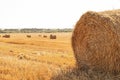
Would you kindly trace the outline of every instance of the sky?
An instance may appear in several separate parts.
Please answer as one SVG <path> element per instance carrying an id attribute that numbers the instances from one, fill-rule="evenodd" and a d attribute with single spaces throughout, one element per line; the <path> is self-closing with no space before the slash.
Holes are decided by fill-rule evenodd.
<path id="1" fill-rule="evenodd" d="M 2 29 L 9 28 L 7 29 L 14 28 L 49 28 L 73 28 L 74 26 L 81 16 L 81 15 L 87 11 L 100 11 L 116 9 L 120 9 L 120 0 L 0 0 L 0 28 Z"/>

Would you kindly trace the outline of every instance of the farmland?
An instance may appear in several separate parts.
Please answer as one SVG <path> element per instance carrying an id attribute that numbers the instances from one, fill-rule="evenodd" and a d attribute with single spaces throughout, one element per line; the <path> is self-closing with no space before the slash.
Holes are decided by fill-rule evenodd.
<path id="1" fill-rule="evenodd" d="M 11 34 L 3 33 L 5 34 L 1 34 L 0 41 L 0 80 L 50 80 L 50 78 L 61 73 L 61 71 L 74 68 L 75 66 L 75 61 L 71 46 L 71 37 L 72 33 L 9 33 Z M 49 35 L 52 34 L 56 35 L 56 39 L 51 39 L 50 40 Z M 10 37 L 9 38 L 1 37 L 4 35 L 10 35 Z M 30 37 L 25 36 L 27 35 L 30 35 Z M 44 35 L 48 37 L 43 37 Z"/>

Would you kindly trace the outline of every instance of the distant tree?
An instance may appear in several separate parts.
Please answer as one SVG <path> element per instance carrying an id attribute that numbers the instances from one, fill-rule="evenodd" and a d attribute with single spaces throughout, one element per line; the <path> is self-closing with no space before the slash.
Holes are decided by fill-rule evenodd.
<path id="1" fill-rule="evenodd" d="M 63 32 L 72 32 L 72 29 L 68 28 L 62 29 L 44 29 L 30 28 L 24 28 L 22 29 L 3 29 L 5 30 L 0 29 L 0 33 L 50 33 Z"/>

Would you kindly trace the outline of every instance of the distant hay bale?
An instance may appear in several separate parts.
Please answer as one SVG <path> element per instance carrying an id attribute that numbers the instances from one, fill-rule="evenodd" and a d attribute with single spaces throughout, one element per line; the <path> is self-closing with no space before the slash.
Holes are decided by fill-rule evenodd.
<path id="1" fill-rule="evenodd" d="M 10 52 L 13 52 L 13 50 L 10 50 Z"/>
<path id="2" fill-rule="evenodd" d="M 95 12 L 90 12 L 92 11 L 87 12 L 81 16 L 80 20 L 77 23 L 73 32 L 72 39 L 72 45 L 75 57 L 77 62 L 78 68 L 80 68 L 80 69 L 85 66 L 87 66 L 91 69 L 96 70 L 101 70 L 109 72 L 120 72 L 120 10 L 113 10 L 113 11 Z"/>
<path id="3" fill-rule="evenodd" d="M 43 35 L 38 35 L 40 37 Z"/>
<path id="4" fill-rule="evenodd" d="M 27 38 L 31 38 L 31 35 L 26 35 Z"/>
<path id="5" fill-rule="evenodd" d="M 4 35 L 1 37 L 6 38 L 10 38 L 10 35 Z"/>
<path id="6" fill-rule="evenodd" d="M 52 35 L 51 33 L 50 38 L 51 39 L 56 39 L 56 35 Z"/>
<path id="7" fill-rule="evenodd" d="M 43 35 L 44 38 L 47 38 L 47 35 Z"/>

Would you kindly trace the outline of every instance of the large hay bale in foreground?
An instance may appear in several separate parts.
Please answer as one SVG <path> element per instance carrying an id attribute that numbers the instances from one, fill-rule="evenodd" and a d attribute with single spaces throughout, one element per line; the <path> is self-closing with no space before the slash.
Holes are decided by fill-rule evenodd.
<path id="1" fill-rule="evenodd" d="M 77 23 L 73 32 L 72 39 L 72 43 L 74 54 L 75 55 L 78 67 L 79 68 L 81 69 L 85 67 L 95 70 L 100 70 L 110 72 L 120 72 L 120 10 L 113 10 L 113 11 L 95 12 L 90 12 L 92 11 L 87 12 L 81 16 L 80 20 Z"/>

